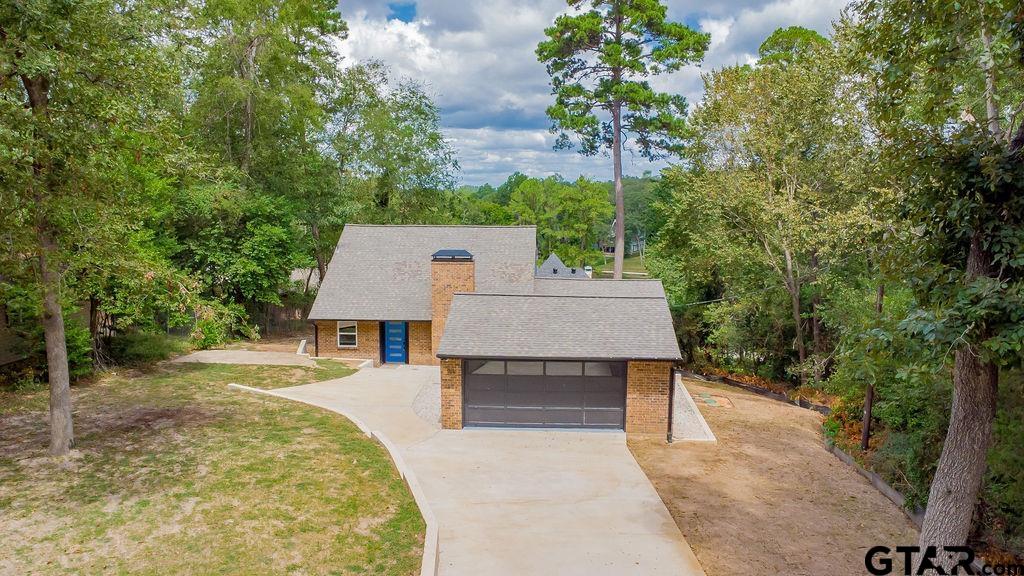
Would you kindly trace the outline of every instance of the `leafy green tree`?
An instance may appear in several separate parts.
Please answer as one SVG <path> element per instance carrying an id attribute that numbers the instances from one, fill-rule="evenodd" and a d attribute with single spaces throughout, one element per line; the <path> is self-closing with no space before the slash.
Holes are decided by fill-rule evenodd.
<path id="1" fill-rule="evenodd" d="M 804 56 L 811 55 L 816 50 L 823 48 L 829 44 L 828 40 L 815 31 L 797 26 L 780 28 L 773 32 L 759 47 L 759 60 L 762 64 L 777 63 L 787 63 Z"/>
<path id="2" fill-rule="evenodd" d="M 518 186 L 528 179 L 527 176 L 517 171 L 510 175 L 505 182 L 498 186 L 495 190 L 493 201 L 499 204 L 508 205 L 512 194 Z"/>
<path id="3" fill-rule="evenodd" d="M 300 144 L 328 120 L 325 108 L 339 71 L 336 43 L 346 35 L 346 26 L 330 0 L 260 0 L 253 2 L 236 2 L 232 0 L 210 0 L 194 8 L 187 32 L 194 48 L 199 71 L 189 82 L 197 97 L 190 111 L 204 142 L 212 151 L 218 151 L 244 173 L 260 180 L 259 172 L 291 158 L 292 147 Z"/>
<path id="4" fill-rule="evenodd" d="M 597 248 L 597 240 L 613 213 L 614 207 L 608 202 L 604 186 L 580 176 L 574 183 L 564 186 L 558 198 L 558 226 L 553 235 L 557 241 L 554 250 L 567 265 L 578 267 L 600 260 L 600 254 Z"/>
<path id="5" fill-rule="evenodd" d="M 163 98 L 161 91 L 177 83 L 163 51 L 154 40 L 159 36 L 159 23 L 145 4 L 129 8 L 108 1 L 78 2 L 41 1 L 4 3 L 0 9 L 0 206 L 12 261 L 31 268 L 40 297 L 50 389 L 51 454 L 66 454 L 74 442 L 65 326 L 61 294 L 69 264 L 79 255 L 105 243 L 120 245 L 124 212 L 138 205 L 140 185 L 132 169 L 160 152 L 168 115 L 152 105 Z"/>
<path id="6" fill-rule="evenodd" d="M 678 168 L 667 172 L 676 188 L 662 236 L 669 235 L 658 254 L 665 255 L 669 246 L 706 259 L 704 263 L 715 267 L 728 284 L 753 282 L 753 290 L 763 290 L 766 278 L 790 297 L 787 329 L 792 329 L 797 362 L 794 372 L 805 378 L 810 357 L 806 342 L 804 294 L 819 272 L 838 223 L 844 222 L 856 203 L 859 189 L 847 176 L 857 172 L 857 163 L 850 160 L 860 157 L 864 145 L 857 100 L 844 92 L 844 82 L 837 54 L 828 42 L 788 59 L 722 69 L 707 75 L 705 97 L 691 119 L 697 134 L 687 154 L 693 168 L 689 174 Z M 824 356 L 822 332 L 814 330 L 815 353 Z M 812 327 L 818 316 L 811 306 Z"/>
<path id="7" fill-rule="evenodd" d="M 508 208 L 517 223 L 537 226 L 539 258 L 545 258 L 552 253 L 558 254 L 563 261 L 570 265 L 580 266 L 597 261 L 598 253 L 595 247 L 601 230 L 605 227 L 613 209 L 607 198 L 605 188 L 601 185 L 581 177 L 573 183 L 568 183 L 555 175 L 544 179 L 528 178 L 519 183 L 512 194 Z"/>
<path id="8" fill-rule="evenodd" d="M 393 87 L 389 83 L 386 69 L 382 68 L 364 105 L 358 109 L 358 116 L 347 132 L 341 133 L 336 137 L 335 146 L 340 158 L 352 159 L 345 166 L 349 183 L 356 184 L 357 200 L 363 209 L 359 216 L 363 221 L 398 223 L 423 223 L 443 220 L 448 217 L 443 212 L 447 192 L 455 187 L 458 165 L 453 151 L 440 129 L 439 111 L 421 85 L 411 81 L 402 81 Z"/>
<path id="9" fill-rule="evenodd" d="M 570 133 L 575 134 L 584 154 L 591 155 L 602 149 L 611 150 L 615 188 L 615 247 L 614 278 L 621 278 L 625 235 L 625 212 L 622 185 L 622 155 L 625 135 L 633 135 L 640 155 L 651 159 L 680 152 L 689 133 L 686 124 L 686 101 L 681 95 L 656 92 L 647 80 L 650 76 L 679 70 L 684 65 L 699 62 L 708 46 L 709 36 L 682 24 L 666 21 L 666 8 L 659 0 L 567 0 L 577 12 L 559 16 L 552 27 L 545 30 L 547 39 L 539 44 L 536 52 L 540 61 L 546 64 L 556 102 L 546 110 L 553 123 L 552 130 L 559 132 L 557 147 L 571 147 Z"/>
<path id="10" fill-rule="evenodd" d="M 172 257 L 176 263 L 200 282 L 205 292 L 218 299 L 241 303 L 279 303 L 279 290 L 297 264 L 298 250 L 297 230 L 291 225 L 291 219 L 285 201 L 264 195 L 253 195 L 227 185 L 215 184 L 188 188 L 179 200 L 172 222 L 178 246 Z"/>
<path id="11" fill-rule="evenodd" d="M 334 122 L 358 101 L 361 85 L 370 82 L 363 66 L 343 75 L 336 44 L 346 36 L 346 26 L 332 3 L 322 0 L 235 2 L 231 0 L 215 0 L 194 6 L 184 32 L 192 49 L 187 64 L 198 71 L 186 78 L 189 88 L 197 95 L 187 112 L 198 147 L 237 167 L 243 173 L 242 186 L 253 193 L 288 199 L 290 211 L 306 231 L 308 249 L 322 276 L 335 238 L 329 231 L 339 227 L 353 208 L 341 199 L 340 169 L 335 157 L 330 153 Z"/>
<path id="12" fill-rule="evenodd" d="M 482 225 L 510 225 L 516 223 L 516 218 L 509 207 L 481 197 L 476 193 L 456 193 L 453 199 L 453 212 L 459 215 L 456 222 L 463 224 Z M 493 195 L 488 195 L 488 198 L 493 198 Z"/>
<path id="13" fill-rule="evenodd" d="M 557 223 L 558 209 L 558 200 L 562 194 L 564 184 L 560 178 L 552 176 L 544 179 L 529 178 L 521 182 L 515 189 L 510 198 L 509 209 L 515 216 L 517 224 L 537 226 L 537 240 L 539 256 L 546 257 L 554 248 L 556 237 L 555 231 Z"/>
<path id="14" fill-rule="evenodd" d="M 904 326 L 935 347 L 953 351 L 953 393 L 948 430 L 930 492 L 919 544 L 940 546 L 964 543 L 969 535 L 975 505 L 985 472 L 987 452 L 991 444 L 1000 370 L 1021 367 L 1024 307 L 1022 244 L 1024 233 L 1024 165 L 1021 161 L 1024 129 L 1020 111 L 1024 104 L 1024 62 L 1020 3 L 1007 0 L 982 0 L 952 11 L 947 5 L 898 0 L 866 0 L 854 4 L 849 18 L 837 32 L 848 48 L 855 68 L 875 89 L 869 106 L 883 146 L 883 160 L 908 191 L 907 212 L 926 239 L 909 247 L 913 252 L 908 261 L 918 265 L 907 270 L 923 306 L 906 318 Z"/>

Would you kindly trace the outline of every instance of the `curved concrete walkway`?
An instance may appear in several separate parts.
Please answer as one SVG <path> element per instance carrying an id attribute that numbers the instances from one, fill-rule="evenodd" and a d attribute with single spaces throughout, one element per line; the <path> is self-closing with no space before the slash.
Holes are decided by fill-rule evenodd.
<path id="1" fill-rule="evenodd" d="M 185 363 L 223 363 L 227 364 L 315 366 L 315 361 L 306 356 L 284 352 L 256 351 L 217 349 L 215 350 L 201 350 L 173 359 L 172 362 Z"/>
<path id="2" fill-rule="evenodd" d="M 441 430 L 427 406 L 416 406 L 437 397 L 433 388 L 440 387 L 437 367 L 401 366 L 364 369 L 347 378 L 276 390 L 275 394 L 356 416 L 370 428 L 385 433 L 414 472 L 439 523 L 439 573 L 443 575 L 500 575 L 518 576 L 540 574 L 577 575 L 701 575 L 705 574 L 650 482 L 633 459 L 621 432 L 481 429 Z"/>

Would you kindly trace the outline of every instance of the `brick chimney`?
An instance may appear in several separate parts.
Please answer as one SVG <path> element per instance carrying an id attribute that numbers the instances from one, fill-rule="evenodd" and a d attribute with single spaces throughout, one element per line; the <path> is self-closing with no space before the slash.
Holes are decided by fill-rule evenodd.
<path id="1" fill-rule="evenodd" d="M 456 249 L 443 249 L 433 254 L 431 266 L 431 302 L 432 308 L 431 331 L 431 352 L 435 357 L 440 343 L 453 297 L 456 292 L 475 292 L 475 266 L 472 255 L 468 251 Z"/>

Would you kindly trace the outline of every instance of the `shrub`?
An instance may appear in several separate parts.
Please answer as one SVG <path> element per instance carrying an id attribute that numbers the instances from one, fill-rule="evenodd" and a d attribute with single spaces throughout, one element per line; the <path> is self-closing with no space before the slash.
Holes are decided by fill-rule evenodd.
<path id="1" fill-rule="evenodd" d="M 139 365 L 148 364 L 167 359 L 173 355 L 187 351 L 188 345 L 184 339 L 160 333 L 144 332 L 134 332 L 115 336 L 111 339 L 109 347 L 111 358 L 114 363 L 124 365 Z"/>
<path id="2" fill-rule="evenodd" d="M 209 301 L 197 310 L 194 328 L 190 334 L 193 346 L 199 349 L 205 349 L 220 345 L 226 342 L 236 335 L 240 335 L 253 340 L 260 338 L 257 327 L 247 324 L 247 316 L 243 307 L 237 304 L 225 303 L 217 301 Z"/>

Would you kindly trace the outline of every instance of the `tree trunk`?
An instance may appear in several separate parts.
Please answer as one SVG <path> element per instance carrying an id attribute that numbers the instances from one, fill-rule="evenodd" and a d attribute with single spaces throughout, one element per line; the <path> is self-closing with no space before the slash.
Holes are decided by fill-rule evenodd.
<path id="1" fill-rule="evenodd" d="M 806 361 L 806 350 L 804 342 L 800 302 L 800 287 L 799 282 L 796 278 L 794 271 L 792 254 L 787 246 L 784 251 L 786 266 L 786 284 L 791 297 L 792 312 L 795 328 L 795 345 L 797 350 L 799 362 L 802 364 Z M 800 380 L 802 384 L 805 380 L 805 376 L 801 366 Z"/>
<path id="2" fill-rule="evenodd" d="M 944 546 L 964 544 L 969 536 L 974 509 L 985 471 L 987 454 L 991 443 L 993 422 L 996 410 L 998 382 L 998 367 L 990 362 L 983 362 L 975 349 L 966 345 L 955 352 L 953 376 L 954 390 L 948 431 L 930 490 L 927 508 L 919 540 L 919 546 Z M 976 231 L 972 238 L 966 268 L 966 278 L 970 279 L 990 275 L 991 257 L 983 247 L 982 233 Z M 980 341 L 987 337 L 983 330 L 975 340 Z M 943 564 L 948 568 L 954 564 Z"/>
<path id="3" fill-rule="evenodd" d="M 258 36 L 250 41 L 246 47 L 240 68 L 241 76 L 246 82 L 246 96 L 244 105 L 243 132 L 243 148 L 240 160 L 240 169 L 248 175 L 250 168 L 253 151 L 253 143 L 255 124 L 255 107 L 253 95 L 255 88 L 255 64 L 256 54 L 262 42 L 262 38 Z"/>
<path id="4" fill-rule="evenodd" d="M 66 455 L 73 445 L 73 433 L 68 360 L 62 309 L 59 299 L 59 276 L 53 268 L 51 257 L 56 251 L 56 244 L 45 225 L 37 228 L 37 237 L 40 251 L 38 260 L 43 298 L 43 323 L 47 361 L 47 369 L 50 388 L 50 420 L 51 430 L 50 453 L 54 455 Z"/>
<path id="5" fill-rule="evenodd" d="M 865 397 L 862 422 L 861 450 L 867 450 L 869 446 L 874 396 L 874 387 L 873 383 L 868 383 Z M 885 290 L 884 283 L 880 282 L 877 290 L 875 307 L 876 315 L 881 321 L 884 302 L 884 298 Z"/>
<path id="6" fill-rule="evenodd" d="M 819 312 L 821 305 L 820 295 L 816 286 L 815 287 L 811 302 L 811 318 L 810 323 L 812 335 L 812 340 L 813 352 L 815 357 L 814 362 L 815 380 L 820 383 L 823 380 L 825 372 L 824 363 L 825 352 L 824 337 L 824 332 Z M 819 266 L 818 257 L 816 251 L 812 251 L 810 258 L 813 280 L 816 280 Z"/>
<path id="7" fill-rule="evenodd" d="M 624 196 L 622 183 L 621 134 L 621 105 L 617 103 L 612 107 L 613 131 L 613 168 L 615 203 L 615 222 L 614 226 L 615 242 L 614 262 L 613 275 L 614 279 L 622 279 L 624 256 L 625 221 Z"/>
<path id="8" fill-rule="evenodd" d="M 318 286 L 321 284 L 326 273 L 326 256 L 322 251 L 321 237 L 318 224 L 315 222 L 310 222 L 310 230 L 314 246 L 314 255 L 316 260 L 319 277 L 318 280 Z"/>
<path id="9" fill-rule="evenodd" d="M 90 340 L 92 348 L 92 355 L 94 366 L 99 369 L 105 368 L 107 363 L 107 357 L 100 325 L 101 321 L 100 302 L 97 294 L 90 294 L 89 299 L 89 328 Z"/>
<path id="10" fill-rule="evenodd" d="M 73 444 L 73 434 L 68 361 L 65 330 L 62 309 L 59 298 L 60 276 L 54 267 L 53 256 L 58 249 L 50 221 L 45 213 L 44 199 L 39 187 L 45 187 L 48 176 L 43 160 L 37 157 L 32 166 L 33 173 L 31 182 L 36 212 L 35 227 L 38 255 L 38 271 L 43 303 L 43 324 L 50 392 L 50 418 L 51 432 L 50 453 L 54 455 L 66 455 Z M 44 123 L 48 112 L 48 99 L 49 79 L 44 76 L 30 77 L 22 74 L 21 79 L 28 96 L 28 104 L 34 117 Z"/>

